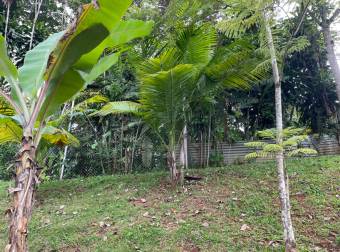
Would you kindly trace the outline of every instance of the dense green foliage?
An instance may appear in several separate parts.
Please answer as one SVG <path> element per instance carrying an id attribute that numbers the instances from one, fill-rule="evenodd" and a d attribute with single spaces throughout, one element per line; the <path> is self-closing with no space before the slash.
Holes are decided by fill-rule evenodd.
<path id="1" fill-rule="evenodd" d="M 237 28 L 226 24 L 230 17 L 239 10 L 237 6 L 243 3 L 236 1 L 223 1 L 177 0 L 167 1 L 145 0 L 134 2 L 129 9 L 125 19 L 153 20 L 155 24 L 150 36 L 133 41 L 122 47 L 114 47 L 104 53 L 109 56 L 101 63 L 104 74 L 95 80 L 88 76 L 89 85 L 75 100 L 76 104 L 96 95 L 101 95 L 111 102 L 124 101 L 139 102 L 143 100 L 142 91 L 144 77 L 141 73 L 141 67 L 147 63 L 164 57 L 171 48 L 178 48 L 183 54 L 183 58 L 173 62 L 172 67 L 182 64 L 193 64 L 196 72 L 193 84 L 195 92 L 178 98 L 182 105 L 173 107 L 184 113 L 181 117 L 181 123 L 176 126 L 176 138 L 174 142 L 178 143 L 185 120 L 189 129 L 189 141 L 217 146 L 222 142 L 233 142 L 243 140 L 251 140 L 257 131 L 273 127 L 275 119 L 273 101 L 274 87 L 269 73 L 266 77 L 265 72 L 270 70 L 268 55 L 263 49 L 265 42 L 258 27 L 254 25 L 255 19 L 247 21 L 245 29 L 234 34 Z M 58 122 L 65 131 L 69 128 L 82 144 L 80 148 L 69 148 L 64 162 L 64 150 L 59 147 L 47 150 L 48 158 L 43 160 L 47 174 L 58 177 L 61 164 L 65 163 L 65 176 L 71 177 L 81 175 L 86 176 L 120 172 L 138 171 L 166 167 L 164 142 L 168 140 L 163 127 L 152 125 L 138 116 L 116 112 L 113 116 L 97 117 L 91 115 L 105 104 L 105 101 L 87 105 L 82 111 L 71 111 L 71 103 L 66 104 L 56 117 L 69 110 Z M 278 47 L 283 55 L 286 51 L 290 54 L 281 62 L 284 121 L 285 126 L 312 128 L 312 133 L 338 135 L 338 122 L 335 87 L 327 61 L 325 46 L 317 25 L 308 11 L 299 27 L 307 3 L 303 1 L 298 3 L 287 18 L 278 21 L 274 32 Z M 33 7 L 26 1 L 16 0 L 10 8 L 8 42 L 10 55 L 18 66 L 22 66 L 24 53 L 28 48 L 28 40 L 33 21 Z M 76 14 L 77 9 L 81 2 L 87 1 L 74 0 L 65 2 L 49 1 L 43 3 L 38 17 L 32 45 L 38 44 L 52 33 L 65 27 Z M 258 81 L 248 81 L 247 89 L 230 88 L 232 83 L 240 87 L 240 76 L 245 77 L 251 72 L 252 65 L 257 65 L 262 72 Z M 211 153 L 211 163 L 220 163 L 220 153 Z M 207 37 L 208 31 L 216 29 L 221 32 L 216 32 L 213 41 Z M 315 4 L 312 0 L 309 4 L 311 12 L 318 12 Z M 6 7 L 1 2 L 0 9 L 5 19 Z M 117 60 L 117 64 L 113 67 L 107 63 Z M 213 46 L 207 51 L 204 44 Z M 291 35 L 299 28 L 291 42 Z M 199 66 L 196 61 L 206 61 Z M 8 90 L 8 85 L 2 85 L 4 90 Z M 224 79 L 228 86 L 222 86 Z M 336 7 L 330 5 L 330 11 Z M 130 35 L 129 29 L 125 34 Z"/>

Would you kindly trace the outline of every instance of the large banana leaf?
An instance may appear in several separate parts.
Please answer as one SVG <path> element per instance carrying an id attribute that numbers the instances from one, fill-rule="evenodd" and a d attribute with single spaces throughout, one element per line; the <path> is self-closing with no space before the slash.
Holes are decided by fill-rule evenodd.
<path id="1" fill-rule="evenodd" d="M 20 143 L 21 141 L 22 136 L 23 132 L 21 126 L 18 125 L 15 121 L 10 118 L 0 118 L 0 144 L 3 144 L 9 142 L 16 142 Z"/>
<path id="2" fill-rule="evenodd" d="M 16 68 L 14 64 L 12 63 L 7 54 L 6 45 L 6 43 L 4 38 L 1 34 L 0 36 L 0 77 L 5 77 L 5 79 L 9 82 L 13 84 L 13 83 L 17 82 L 18 77 L 18 73 Z"/>
<path id="3" fill-rule="evenodd" d="M 69 30 L 59 42 L 56 48 L 51 55 L 52 59 L 46 72 L 45 77 L 48 83 L 48 87 L 45 101 L 40 112 L 39 119 L 42 120 L 51 114 L 62 103 L 68 100 L 81 89 L 82 89 L 87 82 L 91 82 L 115 63 L 117 56 L 113 55 L 108 56 L 99 63 L 98 67 L 93 69 L 104 49 L 110 46 L 116 46 L 116 43 L 124 43 L 133 38 L 143 36 L 151 32 L 152 22 L 145 23 L 140 21 L 128 21 L 119 23 L 122 16 L 131 3 L 131 0 L 126 1 L 110 0 L 100 0 L 95 4 L 85 5 L 82 13 L 78 19 L 77 25 Z M 115 32 L 119 38 L 114 41 Z M 91 73 L 87 77 L 82 72 Z M 130 33 L 130 36 L 123 36 L 124 33 Z M 82 74 L 76 75 L 75 70 Z M 129 29 L 123 32 L 119 29 Z M 136 31 L 132 32 L 133 28 Z"/>
<path id="4" fill-rule="evenodd" d="M 35 97 L 37 92 L 43 83 L 43 79 L 44 73 L 46 69 L 49 57 L 51 53 L 55 48 L 58 42 L 61 38 L 65 32 L 60 32 L 52 35 L 47 39 L 43 42 L 39 44 L 26 54 L 23 66 L 19 70 L 19 80 L 20 86 L 26 97 L 27 95 L 31 100 Z"/>
<path id="5" fill-rule="evenodd" d="M 42 138 L 48 142 L 49 143 L 54 145 L 61 146 L 70 145 L 75 147 L 79 147 L 80 144 L 78 139 L 70 133 L 65 130 L 56 128 L 50 125 L 49 125 L 45 127 L 43 131 Z"/>
<path id="6" fill-rule="evenodd" d="M 110 36 L 103 41 L 100 45 L 89 53 L 83 56 L 76 65 L 77 69 L 79 69 L 85 72 L 89 72 L 91 69 L 93 64 L 97 62 L 103 51 L 107 48 L 111 48 L 128 42 L 134 39 L 139 37 L 143 37 L 149 34 L 153 27 L 154 21 L 149 21 L 145 22 L 136 20 L 128 20 L 126 21 L 122 21 L 113 23 L 113 25 L 110 30 Z M 125 2 L 130 2 L 129 0 Z"/>
<path id="7" fill-rule="evenodd" d="M 115 102 L 112 102 L 108 103 L 98 111 L 95 112 L 90 115 L 93 116 L 105 116 L 111 114 L 127 114 L 129 113 L 138 114 L 138 112 L 141 107 L 142 106 L 138 103 L 133 102 L 129 101 L 119 101 Z"/>
<path id="8" fill-rule="evenodd" d="M 124 44 L 136 38 L 144 37 L 150 33 L 153 27 L 154 21 L 148 21 L 146 22 L 138 20 L 128 20 L 126 21 L 120 21 L 110 32 L 110 36 L 103 41 L 99 46 L 88 54 L 84 55 L 75 66 L 78 70 L 79 69 L 84 72 L 89 72 L 89 74 L 84 76 L 85 82 L 90 83 L 106 71 L 113 65 L 117 62 L 120 55 L 125 49 L 113 54 L 101 58 L 99 62 L 94 66 L 90 72 L 88 66 L 95 64 L 102 53 L 106 48 L 111 48 L 119 46 Z"/>
<path id="9" fill-rule="evenodd" d="M 52 59 L 47 70 L 46 77 L 47 88 L 45 96 L 45 100 L 40 111 L 40 120 L 42 120 L 53 113 L 61 104 L 68 100 L 83 88 L 85 82 L 78 72 L 71 69 L 72 65 L 78 61 L 81 56 L 95 48 L 101 41 L 107 37 L 108 33 L 107 29 L 101 24 L 96 24 L 80 32 L 76 35 L 69 35 L 65 34 L 64 38 L 60 41 L 56 49 L 52 54 Z"/>
<path id="10" fill-rule="evenodd" d="M 119 57 L 121 53 L 121 52 L 117 53 L 114 53 L 110 55 L 104 57 L 100 59 L 98 63 L 93 67 L 89 74 L 83 74 L 83 77 L 86 83 L 91 83 L 96 79 L 102 74 L 118 62 Z"/>

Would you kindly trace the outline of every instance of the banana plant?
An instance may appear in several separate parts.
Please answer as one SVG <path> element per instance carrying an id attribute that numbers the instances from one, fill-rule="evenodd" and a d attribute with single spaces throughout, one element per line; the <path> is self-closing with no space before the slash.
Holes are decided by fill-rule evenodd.
<path id="1" fill-rule="evenodd" d="M 7 54 L 4 36 L 0 36 L 0 74 L 11 87 L 11 93 L 0 90 L 0 143 L 15 141 L 19 142 L 20 146 L 15 163 L 14 187 L 9 190 L 13 197 L 13 204 L 7 212 L 10 216 L 9 239 L 5 251 L 17 252 L 28 251 L 27 237 L 28 231 L 28 223 L 31 216 L 36 186 L 39 180 L 38 165 L 36 159 L 42 139 L 46 139 L 56 144 L 62 142 L 67 145 L 73 138 L 63 130 L 53 128 L 49 122 L 53 119 L 53 114 L 60 109 L 61 105 L 71 99 L 89 83 L 93 82 L 96 78 L 116 63 L 121 52 L 125 50 L 123 45 L 132 39 L 149 35 L 154 23 L 135 20 L 121 20 L 132 0 L 121 1 L 117 0 L 98 0 L 83 6 L 76 20 L 64 31 L 52 35 L 27 53 L 22 67 L 18 70 Z M 54 139 L 58 132 L 61 139 Z"/>

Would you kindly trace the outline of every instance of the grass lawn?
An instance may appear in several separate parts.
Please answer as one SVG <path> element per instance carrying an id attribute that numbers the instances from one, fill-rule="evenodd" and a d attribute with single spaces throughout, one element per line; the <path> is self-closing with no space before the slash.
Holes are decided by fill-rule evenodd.
<path id="1" fill-rule="evenodd" d="M 166 174 L 161 172 L 135 175 L 109 176 L 46 182 L 40 185 L 29 235 L 30 251 L 187 251 L 282 251 L 282 236 L 275 166 L 274 162 L 265 162 L 198 170 L 190 170 L 190 174 L 204 176 L 204 181 L 188 184 L 182 189 L 173 189 L 167 184 Z M 289 169 L 293 220 L 299 251 L 340 251 L 340 156 L 325 156 L 323 157 L 289 161 L 287 165 Z M 0 182 L 0 209 L 2 213 L 8 208 L 9 200 L 6 190 L 10 182 Z M 7 232 L 7 221 L 3 213 L 0 217 L 0 248 L 5 246 Z"/>

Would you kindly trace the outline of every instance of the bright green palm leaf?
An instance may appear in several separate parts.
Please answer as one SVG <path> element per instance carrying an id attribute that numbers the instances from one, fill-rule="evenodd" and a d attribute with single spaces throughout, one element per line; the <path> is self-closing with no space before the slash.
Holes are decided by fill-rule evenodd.
<path id="1" fill-rule="evenodd" d="M 57 44 L 65 32 L 60 32 L 52 35 L 47 39 L 43 42 L 39 44 L 26 54 L 23 66 L 19 70 L 19 80 L 20 86 L 25 95 L 32 99 L 35 97 L 39 89 L 43 83 L 43 77 L 48 63 L 49 57 L 51 53 L 55 48 Z"/>
<path id="2" fill-rule="evenodd" d="M 175 130 L 177 123 L 183 119 L 183 101 L 185 98 L 190 96 L 190 92 L 192 92 L 194 83 L 193 80 L 196 77 L 197 71 L 192 65 L 186 64 L 181 64 L 167 71 L 163 71 L 153 74 L 144 76 L 141 80 L 141 104 L 143 104 L 141 113 L 142 113 L 145 120 L 151 124 L 155 129 L 162 125 L 166 128 L 172 131 Z"/>
<path id="3" fill-rule="evenodd" d="M 9 142 L 15 142 L 20 143 L 21 141 L 22 136 L 23 132 L 21 126 L 20 126 L 13 120 L 9 118 L 0 118 L 0 144 L 3 144 Z"/>
<path id="4" fill-rule="evenodd" d="M 127 113 L 137 114 L 141 106 L 139 103 L 137 103 L 129 101 L 117 101 L 115 102 L 110 102 L 108 103 L 98 111 L 91 114 L 91 116 L 105 116 L 111 114 L 129 114 Z"/>
<path id="5" fill-rule="evenodd" d="M 176 43 L 177 47 L 181 53 L 182 59 L 183 64 L 193 64 L 202 67 L 206 66 L 211 60 L 213 56 L 214 52 L 214 48 L 217 42 L 217 35 L 215 31 L 211 27 L 207 26 L 203 26 L 198 28 L 190 27 L 186 28 L 186 29 L 179 33 Z"/>
<path id="6" fill-rule="evenodd" d="M 18 73 L 17 70 L 15 66 L 10 59 L 7 54 L 6 43 L 4 38 L 1 34 L 0 36 L 0 77 L 3 76 L 8 82 L 12 84 L 16 82 L 17 82 L 18 77 Z"/>

